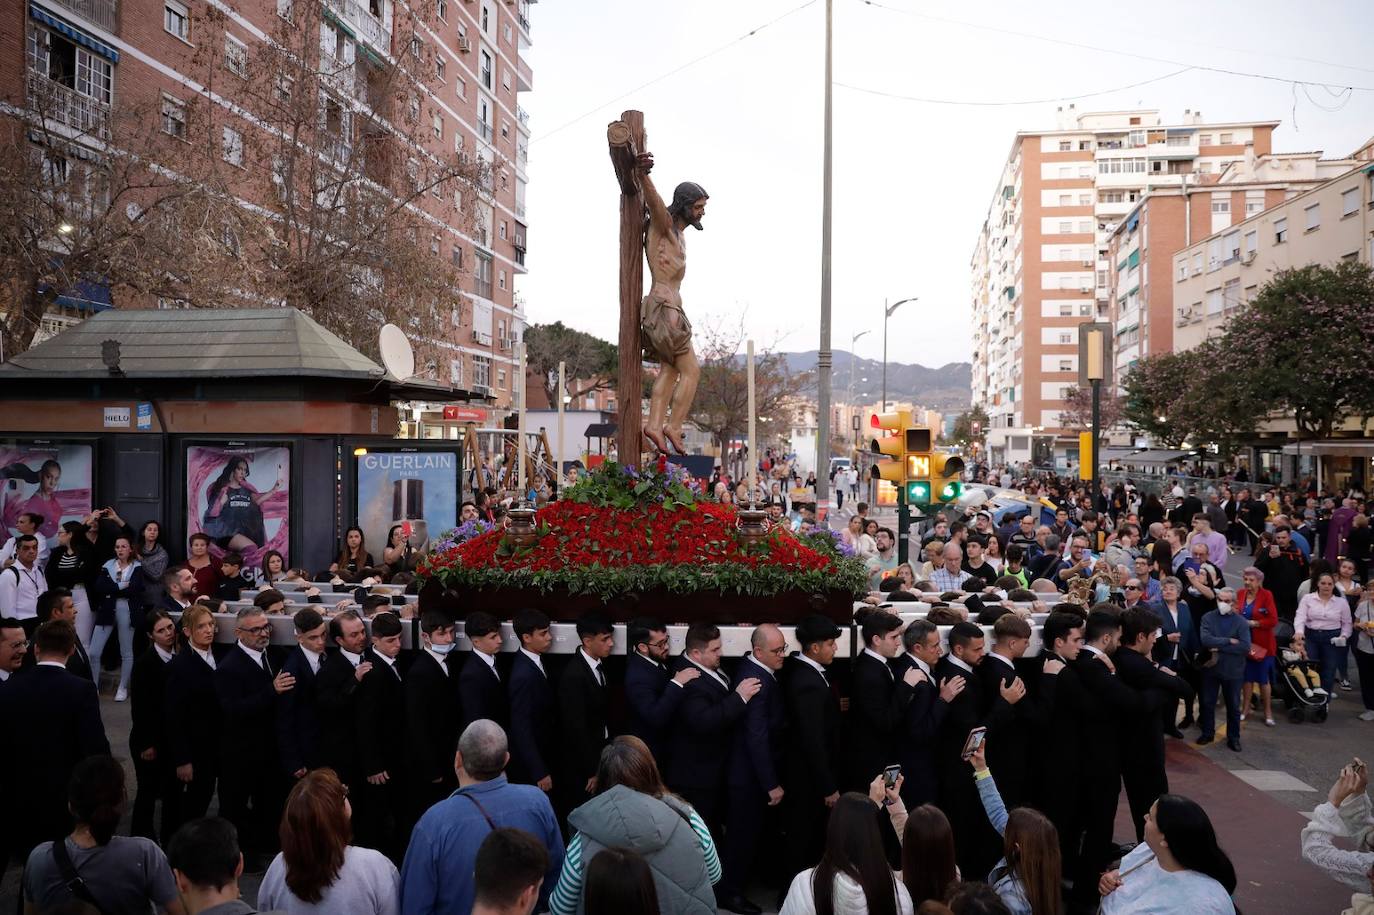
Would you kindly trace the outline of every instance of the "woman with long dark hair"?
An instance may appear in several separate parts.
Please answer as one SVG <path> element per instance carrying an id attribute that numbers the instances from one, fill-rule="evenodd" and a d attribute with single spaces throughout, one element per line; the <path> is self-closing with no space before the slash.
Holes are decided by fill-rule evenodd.
<path id="1" fill-rule="evenodd" d="M 660 909 L 652 871 L 643 857 L 629 849 L 616 847 L 603 849 L 595 855 L 587 868 L 584 907 L 585 915 L 659 915 Z"/>
<path id="2" fill-rule="evenodd" d="M 391 574 L 413 571 L 416 563 L 416 557 L 413 549 L 405 532 L 406 528 L 400 524 L 390 526 L 387 536 L 387 542 L 383 550 L 383 562 L 388 568 Z"/>
<path id="3" fill-rule="evenodd" d="M 23 877 L 24 912 L 70 911 L 79 903 L 102 912 L 148 912 L 154 906 L 173 915 L 184 915 L 173 875 L 163 851 L 149 838 L 115 836 L 127 799 L 124 770 L 119 762 L 108 756 L 94 756 L 80 762 L 73 771 L 68 792 L 68 804 L 76 823 L 70 835 L 56 842 L 41 842 L 29 855 Z M 71 872 L 84 884 L 85 896 L 72 889 Z"/>
<path id="4" fill-rule="evenodd" d="M 1122 859 L 1118 868 L 1103 875 L 1098 886 L 1103 898 L 1100 911 L 1105 915 L 1122 915 L 1143 910 L 1188 912 L 1192 915 L 1229 915 L 1237 910 L 1231 897 L 1238 882 L 1232 862 L 1218 844 L 1213 826 L 1202 806 L 1180 795 L 1166 794 L 1159 797 L 1145 817 L 1144 841 Z"/>
<path id="5" fill-rule="evenodd" d="M 143 602 L 145 607 L 154 607 L 161 606 L 165 590 L 162 579 L 170 566 L 170 555 L 162 543 L 160 523 L 154 519 L 144 522 L 139 532 L 135 546 L 140 557 L 141 569 L 143 576 Z"/>
<path id="6" fill-rule="evenodd" d="M 255 586 L 260 590 L 275 587 L 277 583 L 286 579 L 289 573 L 284 558 L 281 553 L 275 550 L 268 550 L 263 555 L 260 568 L 254 571 Z"/>
<path id="7" fill-rule="evenodd" d="M 1008 812 L 986 763 L 985 746 L 980 746 L 969 758 L 982 804 L 991 824 L 1004 840 L 1004 855 L 988 876 L 987 881 L 998 894 L 1012 915 L 1061 915 L 1063 908 L 1061 892 L 1062 861 L 1057 829 L 1043 814 L 1031 808 L 1019 807 Z"/>
<path id="8" fill-rule="evenodd" d="M 115 539 L 115 557 L 102 565 L 95 582 L 95 622 L 90 649 L 93 676 L 98 684 L 103 650 L 112 630 L 117 630 L 121 661 L 121 674 L 115 697 L 116 702 L 126 701 L 134 660 L 133 635 L 133 615 L 135 608 L 141 608 L 143 581 L 137 554 L 129 538 L 122 535 Z"/>
<path id="9" fill-rule="evenodd" d="M 44 574 L 49 588 L 68 588 L 78 611 L 75 626 L 81 645 L 89 651 L 95 620 L 89 596 L 100 567 L 94 556 L 94 548 L 86 536 L 86 526 L 80 521 L 68 521 L 63 524 L 57 534 L 59 545 L 50 555 Z"/>
<path id="10" fill-rule="evenodd" d="M 932 804 L 923 804 L 910 811 L 901 834 L 902 856 L 902 880 L 908 890 L 913 904 L 917 906 L 928 900 L 943 901 L 951 886 L 959 880 L 952 826 L 944 812 Z"/>
<path id="11" fill-rule="evenodd" d="M 394 864 L 379 851 L 351 845 L 351 806 L 348 800 L 348 790 L 331 768 L 313 769 L 293 785 L 281 819 L 279 835 L 282 848 L 266 871 L 258 895 L 258 906 L 264 910 L 280 910 L 291 915 L 310 913 L 335 913 L 339 915 L 395 915 L 399 910 L 399 874 Z"/>
<path id="12" fill-rule="evenodd" d="M 240 454 L 230 457 L 220 474 L 209 486 L 206 493 L 206 506 L 203 516 L 203 529 L 222 550 L 245 553 L 265 545 L 267 539 L 261 505 L 281 487 L 280 473 L 269 490 L 260 492 L 247 481 L 250 471 L 249 461 Z"/>
<path id="13" fill-rule="evenodd" d="M 350 582 L 361 580 L 373 567 L 373 559 L 365 547 L 365 536 L 360 527 L 350 526 L 345 533 L 343 547 L 337 559 L 330 567 L 330 572 L 342 580 Z"/>
<path id="14" fill-rule="evenodd" d="M 832 808 L 827 829 L 825 849 L 818 865 L 795 875 L 779 915 L 913 915 L 914 909 L 908 889 L 889 869 L 873 801 L 862 793 L 850 792 L 842 795 Z"/>

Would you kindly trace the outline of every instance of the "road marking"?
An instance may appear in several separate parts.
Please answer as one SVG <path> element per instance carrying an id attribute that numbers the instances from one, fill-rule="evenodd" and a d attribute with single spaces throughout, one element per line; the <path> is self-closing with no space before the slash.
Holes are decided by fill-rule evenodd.
<path id="1" fill-rule="evenodd" d="M 1281 791 L 1292 791 L 1315 792 L 1318 790 L 1288 773 L 1276 770 L 1232 770 L 1232 774 L 1255 789 L 1268 792 Z"/>

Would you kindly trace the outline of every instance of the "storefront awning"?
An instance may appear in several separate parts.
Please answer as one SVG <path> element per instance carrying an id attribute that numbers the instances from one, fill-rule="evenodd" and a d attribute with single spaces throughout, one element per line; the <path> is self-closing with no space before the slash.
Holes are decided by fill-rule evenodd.
<path id="1" fill-rule="evenodd" d="M 31 4 L 29 10 L 31 17 L 55 30 L 75 42 L 114 63 L 118 63 L 119 55 L 117 50 L 84 31 L 51 14 L 39 7 Z"/>
<path id="2" fill-rule="evenodd" d="M 1282 453 L 1286 455 L 1314 455 L 1344 457 L 1361 457 L 1374 458 L 1374 440 L 1366 439 L 1329 439 L 1313 441 L 1291 442 L 1283 446 Z"/>

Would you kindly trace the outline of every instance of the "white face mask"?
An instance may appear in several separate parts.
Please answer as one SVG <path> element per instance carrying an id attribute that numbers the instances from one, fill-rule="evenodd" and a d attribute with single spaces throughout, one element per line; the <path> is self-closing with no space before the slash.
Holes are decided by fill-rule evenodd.
<path id="1" fill-rule="evenodd" d="M 451 642 L 444 644 L 435 644 L 431 643 L 429 646 L 430 650 L 440 655 L 446 655 L 454 649 L 455 644 Z"/>
<path id="2" fill-rule="evenodd" d="M 1217 607 L 1218 611 L 1222 614 L 1228 614 L 1232 612 L 1232 605 L 1228 602 L 1218 602 Z"/>

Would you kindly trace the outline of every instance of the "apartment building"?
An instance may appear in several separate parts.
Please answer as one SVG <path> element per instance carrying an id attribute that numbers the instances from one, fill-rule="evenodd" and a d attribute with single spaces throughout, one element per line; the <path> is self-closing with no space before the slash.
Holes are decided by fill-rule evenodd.
<path id="1" fill-rule="evenodd" d="M 530 47 L 530 0 L 25 0 L 0 13 L 0 115 L 25 119 L 31 153 L 65 175 L 70 163 L 120 155 L 118 121 L 137 111 L 184 151 L 149 163 L 164 175 L 186 168 L 205 145 L 233 169 L 218 190 L 237 204 L 246 217 L 286 234 L 285 200 L 297 194 L 276 150 L 302 151 L 310 166 L 324 165 L 410 215 L 409 245 L 418 255 L 410 274 L 419 281 L 433 265 L 462 280 L 423 307 L 444 318 L 423 334 L 413 333 L 418 373 L 465 390 L 498 409 L 508 407 L 517 388 L 514 349 L 526 323 L 516 278 L 526 273 L 527 229 L 525 201 L 529 124 L 518 94 L 532 89 L 532 73 L 522 54 Z M 87 294 L 57 295 L 43 325 L 49 334 L 101 307 L 195 307 L 198 302 L 127 293 L 110 297 L 120 278 L 108 276 L 109 284 Z M 387 199 L 390 190 L 408 182 L 411 191 L 455 162 L 480 162 L 487 177 L 470 194 L 433 185 L 429 192 Z M 291 137 L 268 106 L 295 104 L 308 107 Z M 280 52 L 281 69 L 262 73 L 266 52 Z M 323 208 L 319 186 L 303 196 Z M 225 245 L 237 244 L 233 229 L 224 229 Z M 137 220 L 139 202 L 130 202 L 129 222 Z M 367 270 L 347 281 L 368 284 Z M 379 87 L 399 87 L 384 99 Z"/>
<path id="2" fill-rule="evenodd" d="M 1186 111 L 1178 123 L 1165 123 L 1157 109 L 1080 113 L 1071 105 L 1061 110 L 1055 129 L 1018 132 L 1012 144 L 971 259 L 973 316 L 972 399 L 989 413 L 991 428 L 987 431 L 989 448 L 1005 448 L 1009 436 L 1054 435 L 1056 457 L 1062 462 L 1077 454 L 1076 430 L 1065 429 L 1059 421 L 1065 390 L 1077 382 L 1077 326 L 1085 321 L 1109 317 L 1108 241 L 1120 221 L 1153 189 L 1189 184 L 1248 156 L 1268 156 L 1275 122 L 1206 123 L 1200 112 Z"/>
<path id="3" fill-rule="evenodd" d="M 1119 383 L 1133 364 L 1144 356 L 1173 351 L 1175 331 L 1175 255 L 1195 241 L 1226 230 L 1347 171 L 1356 164 L 1354 158 L 1322 159 L 1320 151 L 1247 156 L 1226 166 L 1219 176 L 1198 175 L 1199 183 L 1151 189 L 1110 234 L 1107 247 L 1109 315 L 1114 332 L 1115 377 Z M 1204 271 L 1200 258 L 1196 271 Z"/>
<path id="4" fill-rule="evenodd" d="M 1174 350 L 1190 349 L 1222 331 L 1231 316 L 1278 271 L 1314 263 L 1331 264 L 1350 259 L 1374 265 L 1374 140 L 1345 161 L 1350 165 L 1340 175 L 1291 196 L 1276 205 L 1198 240 L 1176 252 L 1171 262 Z"/>

